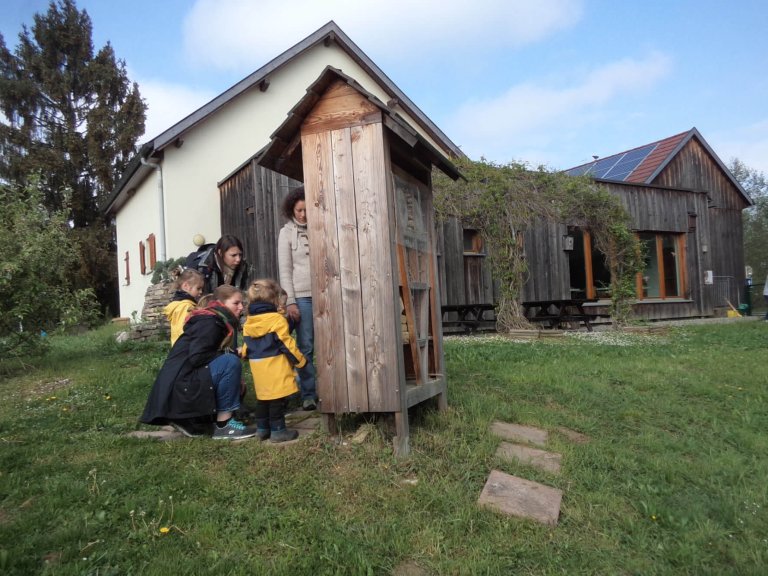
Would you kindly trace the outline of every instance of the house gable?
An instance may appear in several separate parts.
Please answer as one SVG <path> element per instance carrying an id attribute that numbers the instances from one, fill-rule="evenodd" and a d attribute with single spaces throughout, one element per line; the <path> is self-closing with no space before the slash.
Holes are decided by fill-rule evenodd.
<path id="1" fill-rule="evenodd" d="M 649 185 L 667 188 L 677 188 L 704 192 L 708 194 L 711 206 L 726 209 L 741 210 L 750 206 L 751 202 L 746 193 L 702 139 L 696 136 L 687 139 L 675 153 L 670 155 L 666 162 L 649 179 Z"/>

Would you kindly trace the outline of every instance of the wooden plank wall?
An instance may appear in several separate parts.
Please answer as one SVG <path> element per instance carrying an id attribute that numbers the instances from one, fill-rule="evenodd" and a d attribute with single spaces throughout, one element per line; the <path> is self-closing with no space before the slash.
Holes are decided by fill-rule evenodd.
<path id="1" fill-rule="evenodd" d="M 326 413 L 363 412 L 395 412 L 400 411 L 398 341 L 395 308 L 387 183 L 388 172 L 385 165 L 383 127 L 380 122 L 312 133 L 301 131 L 309 233 L 312 246 L 311 261 L 316 341 L 315 348 L 321 410 Z"/>
<path id="2" fill-rule="evenodd" d="M 728 177 L 709 153 L 696 139 L 691 139 L 655 180 L 654 185 L 686 188 L 707 193 L 709 201 L 708 217 L 709 223 L 707 242 L 709 253 L 709 266 L 716 276 L 733 276 L 740 287 L 744 285 L 743 232 L 741 211 L 748 206 L 746 201 Z"/>
<path id="3" fill-rule="evenodd" d="M 541 221 L 532 227 L 524 233 L 524 241 L 525 255 L 528 268 L 528 277 L 523 290 L 523 301 L 531 301 L 549 299 L 564 299 L 570 297 L 570 277 L 568 263 L 568 253 L 563 250 L 564 245 L 563 238 L 567 232 L 567 227 L 562 224 Z"/>
<path id="4" fill-rule="evenodd" d="M 283 224 L 280 209 L 283 199 L 289 191 L 302 185 L 302 183 L 262 167 L 252 161 L 220 185 L 222 234 L 232 234 L 240 239 L 244 246 L 244 257 L 254 268 L 253 278 L 264 277 L 279 280 L 277 257 L 277 237 Z"/>
<path id="5" fill-rule="evenodd" d="M 453 217 L 437 223 L 436 228 L 438 263 L 442 305 L 460 305 L 476 303 L 493 303 L 497 301 L 496 290 L 490 264 L 487 257 L 474 255 L 464 255 L 464 244 L 463 227 L 460 221 Z"/>

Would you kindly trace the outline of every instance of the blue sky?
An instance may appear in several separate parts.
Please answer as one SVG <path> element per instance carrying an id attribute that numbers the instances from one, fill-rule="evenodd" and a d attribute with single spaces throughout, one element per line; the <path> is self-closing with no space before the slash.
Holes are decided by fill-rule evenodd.
<path id="1" fill-rule="evenodd" d="M 685 131 L 695 126 L 725 163 L 734 157 L 768 174 L 768 3 L 764 0 L 535 0 L 441 0 L 370 2 L 366 0 L 175 0 L 77 0 L 77 5 L 92 17 L 96 48 L 110 40 L 149 105 L 146 139 L 150 139 L 332 19 L 469 156 L 501 162 L 516 160 L 567 168 Z M 14 48 L 22 24 L 31 25 L 33 13 L 47 10 L 47 0 L 1 0 L 0 29 L 9 48 Z"/>

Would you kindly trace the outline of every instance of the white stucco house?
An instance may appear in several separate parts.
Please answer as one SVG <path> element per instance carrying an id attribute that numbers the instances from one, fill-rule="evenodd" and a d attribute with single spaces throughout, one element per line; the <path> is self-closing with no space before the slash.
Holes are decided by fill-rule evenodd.
<path id="1" fill-rule="evenodd" d="M 285 120 L 292 107 L 329 65 L 341 70 L 382 102 L 446 158 L 463 155 L 459 148 L 353 43 L 333 21 L 327 24 L 202 107 L 142 146 L 131 162 L 105 205 L 105 211 L 116 221 L 121 316 L 128 317 L 141 313 L 154 262 L 184 256 L 196 248 L 192 239 L 199 234 L 208 242 L 215 242 L 222 233 L 219 183 L 270 142 L 271 135 Z"/>

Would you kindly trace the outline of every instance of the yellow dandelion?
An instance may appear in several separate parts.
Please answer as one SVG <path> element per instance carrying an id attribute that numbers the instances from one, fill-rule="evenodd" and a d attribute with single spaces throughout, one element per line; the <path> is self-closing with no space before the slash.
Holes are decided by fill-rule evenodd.
<path id="1" fill-rule="evenodd" d="M 162 534 L 166 534 L 170 532 L 170 528 L 164 526 L 160 528 L 159 531 Z"/>
<path id="2" fill-rule="evenodd" d="M 106 396 L 105 394 L 105 400 L 109 401 L 110 399 L 111 401 L 111 397 L 108 393 Z"/>
<path id="3" fill-rule="evenodd" d="M 651 515 L 651 517 L 652 521 L 656 521 L 657 520 L 657 516 L 655 515 Z"/>

